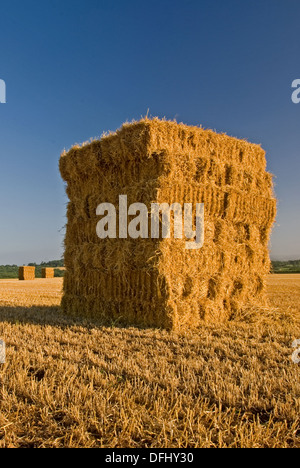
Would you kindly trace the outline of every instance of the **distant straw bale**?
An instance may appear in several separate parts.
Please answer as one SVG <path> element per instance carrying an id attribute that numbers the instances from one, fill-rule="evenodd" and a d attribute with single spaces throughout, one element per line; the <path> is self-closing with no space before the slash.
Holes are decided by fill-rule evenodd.
<path id="1" fill-rule="evenodd" d="M 60 157 L 60 172 L 67 185 L 67 194 L 69 198 L 65 244 L 65 270 L 63 308 L 67 314 L 98 318 L 104 321 L 117 320 L 121 323 L 160 327 L 179 330 L 198 326 L 202 320 L 215 321 L 228 320 L 249 304 L 265 305 L 265 280 L 270 268 L 268 241 L 276 213 L 276 202 L 273 192 L 272 176 L 266 170 L 265 152 L 260 146 L 208 130 L 167 121 L 144 119 L 136 123 L 126 124 L 118 131 L 81 147 L 76 146 Z M 127 194 L 129 204 L 142 201 L 150 210 L 151 203 L 205 203 L 205 242 L 200 250 L 186 250 L 184 239 L 118 239 L 98 239 L 96 232 L 97 221 L 96 208 L 100 203 L 108 202 L 118 206 L 120 194 Z"/>
<path id="2" fill-rule="evenodd" d="M 35 278 L 35 267 L 31 266 L 22 266 L 20 267 L 19 268 L 19 280 L 34 280 Z"/>
<path id="3" fill-rule="evenodd" d="M 42 278 L 54 278 L 54 268 L 42 268 Z"/>

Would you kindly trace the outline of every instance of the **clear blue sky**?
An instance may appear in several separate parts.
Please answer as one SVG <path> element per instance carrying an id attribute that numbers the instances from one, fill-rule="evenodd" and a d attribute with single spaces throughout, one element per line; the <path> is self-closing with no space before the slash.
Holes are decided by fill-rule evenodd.
<path id="1" fill-rule="evenodd" d="M 61 258 L 66 198 L 58 170 L 58 158 L 63 149 L 118 127 L 126 120 L 138 119 L 149 110 L 151 115 L 173 119 L 189 124 L 198 124 L 261 144 L 267 152 L 268 170 L 276 174 L 276 192 L 279 202 L 277 223 L 272 236 L 271 254 L 273 258 L 300 258 L 300 183 L 300 104 L 293 104 L 291 82 L 300 77 L 300 4 L 299 0 L 142 0 L 67 0 L 29 1 L 3 0 L 0 5 L 0 76 L 7 84 L 7 104 L 0 104 L 0 151 L 1 159 L 0 182 L 0 263 L 22 263 Z"/>

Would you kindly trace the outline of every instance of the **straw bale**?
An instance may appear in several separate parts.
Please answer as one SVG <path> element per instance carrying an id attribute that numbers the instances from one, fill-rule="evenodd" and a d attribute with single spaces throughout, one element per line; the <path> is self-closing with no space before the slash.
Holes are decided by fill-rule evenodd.
<path id="1" fill-rule="evenodd" d="M 35 267 L 31 266 L 22 266 L 20 267 L 19 268 L 19 280 L 34 280 L 35 278 Z"/>
<path id="2" fill-rule="evenodd" d="M 115 319 L 121 323 L 161 327 L 178 330 L 198 326 L 202 320 L 227 321 L 249 304 L 265 305 L 265 280 L 270 268 L 268 245 L 270 234 L 276 215 L 276 201 L 273 191 L 272 175 L 266 172 L 265 152 L 260 146 L 208 130 L 167 121 L 144 119 L 138 122 L 126 124 L 116 132 L 63 153 L 60 159 L 60 172 L 67 185 L 66 190 L 69 198 L 65 244 L 65 267 L 63 309 L 66 313 L 100 319 L 105 323 Z M 113 203 L 118 208 L 119 194 L 128 196 L 128 205 L 139 201 L 147 205 L 149 213 L 151 203 L 205 203 L 205 239 L 203 247 L 197 250 L 185 250 L 185 239 L 118 239 L 98 239 L 95 228 L 100 218 L 96 215 L 96 207 L 103 202 Z"/>
<path id="3" fill-rule="evenodd" d="M 44 279 L 50 278 L 54 278 L 54 268 L 42 268 L 42 278 L 46 278 Z"/>

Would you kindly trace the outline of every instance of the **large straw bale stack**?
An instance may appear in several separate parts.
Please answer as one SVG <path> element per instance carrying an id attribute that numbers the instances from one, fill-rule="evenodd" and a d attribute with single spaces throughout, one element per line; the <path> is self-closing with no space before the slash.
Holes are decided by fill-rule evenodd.
<path id="1" fill-rule="evenodd" d="M 48 268 L 44 267 L 43 269 L 42 267 L 42 278 L 46 279 L 49 278 L 54 278 L 54 268 Z"/>
<path id="2" fill-rule="evenodd" d="M 273 192 L 272 176 L 266 170 L 265 152 L 260 146 L 208 130 L 167 121 L 144 119 L 136 123 L 126 124 L 116 132 L 63 153 L 60 160 L 60 171 L 67 184 L 67 193 L 70 200 L 67 211 L 67 228 L 65 242 L 65 266 L 63 308 L 66 313 L 76 316 L 94 317 L 104 321 L 118 320 L 122 323 L 178 329 L 197 326 L 204 320 L 222 321 L 232 317 L 248 304 L 265 305 L 265 280 L 270 268 L 268 245 L 270 231 L 276 215 L 276 202 Z M 197 250 L 186 250 L 184 239 L 98 239 L 96 232 L 98 217 L 95 210 L 99 204 L 105 202 L 113 203 L 117 209 L 121 193 L 127 195 L 129 204 L 142 201 L 150 209 L 150 203 L 205 203 L 205 239 L 203 247 Z"/>
<path id="3" fill-rule="evenodd" d="M 34 280 L 35 278 L 35 267 L 31 266 L 22 266 L 20 267 L 19 268 L 19 280 Z"/>

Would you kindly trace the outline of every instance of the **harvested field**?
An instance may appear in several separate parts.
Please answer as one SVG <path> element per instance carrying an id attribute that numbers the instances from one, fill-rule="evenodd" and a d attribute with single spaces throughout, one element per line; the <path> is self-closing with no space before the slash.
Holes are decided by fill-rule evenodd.
<path id="1" fill-rule="evenodd" d="M 113 322 L 108 326 L 64 316 L 60 309 L 62 278 L 42 279 L 24 283 L 13 280 L 0 280 L 0 338 L 6 342 L 7 360 L 0 368 L 0 447 L 258 447 L 300 447 L 300 393 L 299 366 L 291 362 L 292 341 L 300 337 L 300 275 L 273 275 L 268 278 L 268 295 L 272 308 L 249 310 L 244 315 L 224 324 L 204 323 L 199 329 L 179 334 L 156 329 L 122 328 Z"/>

